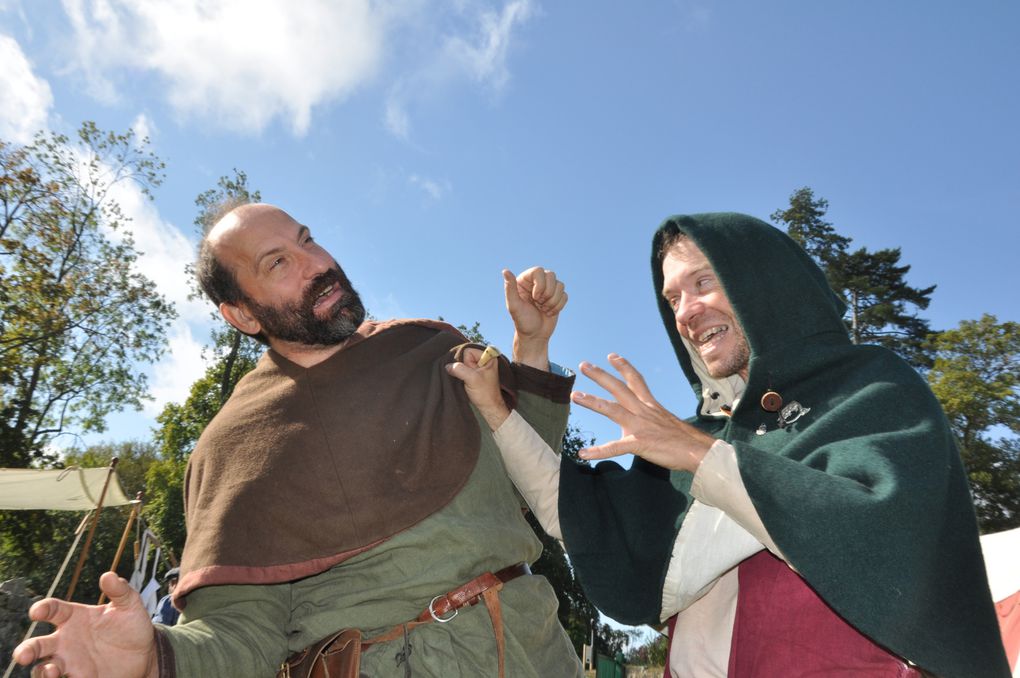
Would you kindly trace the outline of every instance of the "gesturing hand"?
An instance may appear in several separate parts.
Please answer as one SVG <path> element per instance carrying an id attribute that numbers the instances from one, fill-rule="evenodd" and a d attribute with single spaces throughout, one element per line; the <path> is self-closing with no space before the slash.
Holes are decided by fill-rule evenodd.
<path id="1" fill-rule="evenodd" d="M 508 270 L 503 271 L 506 305 L 515 325 L 514 359 L 542 369 L 548 369 L 548 343 L 556 327 L 559 315 L 568 299 L 563 282 L 558 280 L 554 272 L 540 267 L 531 267 L 516 277 Z"/>
<path id="2" fill-rule="evenodd" d="M 52 597 L 32 604 L 29 613 L 31 619 L 56 625 L 55 633 L 29 639 L 14 649 L 13 657 L 19 664 L 26 665 L 42 660 L 33 670 L 33 678 L 57 678 L 64 675 L 74 678 L 153 678 L 157 675 L 155 642 L 152 623 L 138 593 L 113 572 L 107 572 L 100 577 L 100 587 L 110 600 L 107 604 L 98 606 L 67 602 Z"/>
<path id="3" fill-rule="evenodd" d="M 579 454 L 583 459 L 602 459 L 629 453 L 639 456 L 660 466 L 680 470 L 695 471 L 716 439 L 682 421 L 659 404 L 650 392 L 642 376 L 632 365 L 619 355 L 609 354 L 609 361 L 623 377 L 622 381 L 601 368 L 586 362 L 580 365 L 581 372 L 610 393 L 615 401 L 576 391 L 571 394 L 573 402 L 605 416 L 621 426 L 621 437 L 617 440 L 583 449 Z"/>

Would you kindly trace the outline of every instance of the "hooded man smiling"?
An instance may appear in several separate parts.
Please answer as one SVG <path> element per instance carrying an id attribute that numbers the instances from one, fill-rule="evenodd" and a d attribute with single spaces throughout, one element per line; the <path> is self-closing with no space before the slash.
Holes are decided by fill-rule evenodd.
<path id="1" fill-rule="evenodd" d="M 832 292 L 821 270 L 790 237 L 758 220 L 738 213 L 671 217 L 653 239 L 652 270 L 659 310 L 679 362 L 699 401 L 695 415 L 684 422 L 658 404 L 638 372 L 618 354 L 608 358 L 623 379 L 584 362 L 581 371 L 611 393 L 611 400 L 575 391 L 573 400 L 621 424 L 622 438 L 581 451 L 583 459 L 600 459 L 627 453 L 638 455 L 628 471 L 611 462 L 593 468 L 564 460 L 560 467 L 559 522 L 570 557 L 590 598 L 607 614 L 623 623 L 658 623 L 675 616 L 669 667 L 673 676 L 933 675 L 964 678 L 1009 675 L 991 602 L 966 475 L 946 419 L 927 385 L 911 367 L 885 348 L 851 344 L 842 319 L 845 306 Z"/>

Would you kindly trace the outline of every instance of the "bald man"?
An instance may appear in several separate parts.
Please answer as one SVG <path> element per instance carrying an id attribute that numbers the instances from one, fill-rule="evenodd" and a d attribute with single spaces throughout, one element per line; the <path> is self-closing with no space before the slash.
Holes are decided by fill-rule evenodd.
<path id="1" fill-rule="evenodd" d="M 23 642 L 14 653 L 19 664 L 38 662 L 34 675 L 53 678 L 283 675 L 284 660 L 340 630 L 353 628 L 362 639 L 359 673 L 372 676 L 581 676 L 579 660 L 556 617 L 557 599 L 547 581 L 527 570 L 542 549 L 523 517 L 488 427 L 465 396 L 463 386 L 446 373 L 466 339 L 446 324 L 423 320 L 364 321 L 364 306 L 341 267 L 313 238 L 309 228 L 275 206 L 259 204 L 237 207 L 213 225 L 201 243 L 197 271 L 200 284 L 230 325 L 268 345 L 268 350 L 205 429 L 188 463 L 185 496 L 188 535 L 173 601 L 183 611 L 177 627 L 152 626 L 138 596 L 113 572 L 99 581 L 111 603 L 90 607 L 49 599 L 32 606 L 31 618 L 57 624 L 57 633 Z M 571 379 L 549 372 L 548 344 L 567 296 L 551 271 L 534 267 L 517 276 L 504 271 L 507 305 L 515 324 L 514 362 L 501 365 L 508 400 L 555 448 L 565 428 Z M 287 675 L 303 675 L 296 663 Z M 332 676 L 341 666 L 326 664 Z"/>

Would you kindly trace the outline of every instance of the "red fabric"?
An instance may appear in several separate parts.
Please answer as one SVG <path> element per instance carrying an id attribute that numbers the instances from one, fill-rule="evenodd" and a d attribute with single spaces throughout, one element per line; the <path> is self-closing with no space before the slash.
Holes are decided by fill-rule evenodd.
<path id="1" fill-rule="evenodd" d="M 842 678 L 858 677 L 879 678 L 920 678 L 921 673 L 874 643 L 844 621 L 785 563 L 764 550 L 741 564 L 738 571 L 739 591 L 728 672 L 730 678 L 781 678 L 811 677 Z"/>
<path id="2" fill-rule="evenodd" d="M 671 678 L 670 669 L 670 659 L 675 626 L 677 619 L 677 615 L 673 615 L 667 622 L 668 631 L 667 632 L 668 637 L 666 653 L 666 657 L 663 678 Z"/>
<path id="3" fill-rule="evenodd" d="M 1020 660 L 1020 590 L 1009 597 L 995 603 L 1001 633 L 1009 664 L 1011 670 L 1015 670 Z"/>

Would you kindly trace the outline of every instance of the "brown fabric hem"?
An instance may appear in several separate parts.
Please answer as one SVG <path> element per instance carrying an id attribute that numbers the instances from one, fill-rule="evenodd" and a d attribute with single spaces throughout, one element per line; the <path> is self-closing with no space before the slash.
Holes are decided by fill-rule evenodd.
<path id="1" fill-rule="evenodd" d="M 165 631 L 157 627 L 154 627 L 154 638 L 156 650 L 157 666 L 158 674 L 159 678 L 176 678 L 176 665 L 173 647 Z"/>
<path id="2" fill-rule="evenodd" d="M 511 365 L 515 377 L 517 389 L 535 394 L 558 404 L 568 404 L 572 387 L 575 379 L 574 374 L 568 377 L 555 374 L 513 361 Z"/>
<path id="3" fill-rule="evenodd" d="M 307 561 L 264 567 L 254 567 L 234 565 L 219 565 L 207 566 L 186 574 L 180 580 L 172 597 L 175 606 L 182 610 L 186 607 L 186 596 L 196 589 L 206 586 L 229 584 L 245 584 L 268 585 L 294 581 L 323 572 L 346 560 L 383 543 L 387 539 L 381 539 L 370 544 L 325 558 L 312 559 Z"/>

